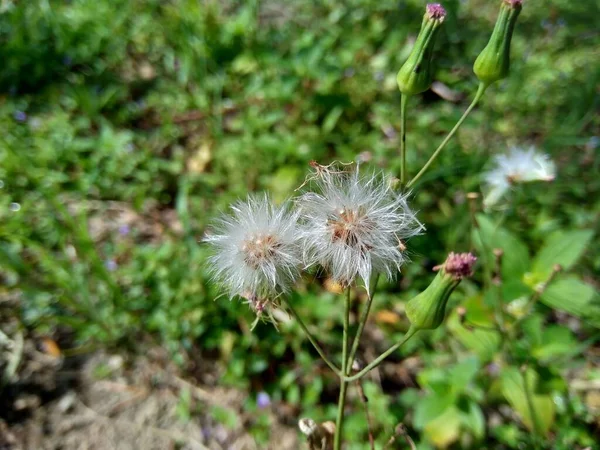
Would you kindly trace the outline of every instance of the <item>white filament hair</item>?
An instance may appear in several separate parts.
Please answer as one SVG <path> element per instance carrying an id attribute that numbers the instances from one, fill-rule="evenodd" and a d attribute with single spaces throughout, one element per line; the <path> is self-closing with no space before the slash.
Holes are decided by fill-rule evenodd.
<path id="1" fill-rule="evenodd" d="M 299 244 L 297 227 L 298 213 L 291 211 L 288 204 L 276 206 L 271 203 L 267 195 L 249 197 L 245 202 L 239 201 L 231 206 L 232 214 L 221 217 L 214 229 L 204 240 L 212 246 L 214 253 L 209 259 L 210 271 L 214 280 L 224 288 L 230 297 L 241 296 L 247 299 L 252 303 L 258 300 L 273 300 L 280 292 L 287 292 L 298 276 L 302 260 L 302 252 Z"/>
<path id="2" fill-rule="evenodd" d="M 362 279 L 369 292 L 369 279 L 374 274 L 382 274 L 390 279 L 395 276 L 406 259 L 403 240 L 419 234 L 424 228 L 408 205 L 406 195 L 401 195 L 393 189 L 390 178 L 379 174 L 360 175 L 358 165 L 355 169 L 331 170 L 323 171 L 317 178 L 318 192 L 306 192 L 298 200 L 301 216 L 301 235 L 303 242 L 303 255 L 306 267 L 320 264 L 330 275 L 333 280 L 344 285 L 349 285 L 358 277 Z"/>
<path id="3" fill-rule="evenodd" d="M 484 205 L 488 207 L 497 203 L 514 184 L 536 181 L 553 181 L 556 175 L 556 168 L 554 163 L 547 154 L 539 153 L 533 146 L 526 150 L 516 147 L 512 147 L 507 154 L 497 155 L 493 158 L 494 167 L 489 171 L 484 173 L 483 176 L 485 187 Z"/>

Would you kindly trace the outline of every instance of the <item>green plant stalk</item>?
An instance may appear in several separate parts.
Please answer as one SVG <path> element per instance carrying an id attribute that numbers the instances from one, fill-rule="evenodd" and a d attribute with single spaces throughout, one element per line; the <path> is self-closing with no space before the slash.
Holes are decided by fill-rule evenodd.
<path id="1" fill-rule="evenodd" d="M 400 113 L 401 117 L 400 132 L 400 154 L 401 162 L 400 185 L 404 186 L 406 182 L 406 111 L 407 107 L 408 95 L 402 93 L 401 98 L 401 109 Z"/>
<path id="2" fill-rule="evenodd" d="M 476 95 L 472 102 L 454 127 L 418 173 L 406 186 L 410 188 L 427 170 L 439 155 L 444 148 L 457 131 L 468 116 L 481 99 L 489 84 L 481 82 L 479 85 Z"/>
<path id="3" fill-rule="evenodd" d="M 311 343 L 317 352 L 323 360 L 336 375 L 342 376 L 343 374 L 337 366 L 332 362 L 328 359 L 324 352 L 306 326 L 295 309 L 293 307 L 291 303 L 286 298 L 282 296 L 284 302 L 294 317 L 297 321 Z"/>
<path id="4" fill-rule="evenodd" d="M 360 340 L 370 313 L 371 306 L 373 301 L 374 293 L 368 295 L 367 303 L 366 304 L 361 317 L 356 334 L 353 341 L 348 360 L 348 364 L 349 366 L 347 371 L 348 375 L 352 370 L 352 365 L 353 365 L 358 348 Z M 375 278 L 373 286 L 373 290 L 376 288 L 379 277 L 379 273 Z"/>
<path id="5" fill-rule="evenodd" d="M 348 383 L 345 379 L 350 365 L 348 358 L 348 339 L 351 289 L 348 286 L 346 299 L 343 326 L 342 365 L 342 374 L 340 377 L 340 391 L 334 439 L 334 450 L 340 450 L 341 447 L 343 428 L 345 403 Z"/>
<path id="6" fill-rule="evenodd" d="M 381 364 L 388 356 L 399 348 L 413 336 L 415 335 L 418 329 L 411 327 L 404 336 L 401 340 L 392 346 L 359 372 L 351 376 L 345 376 L 344 379 L 347 382 L 355 381 L 361 378 L 374 368 Z"/>

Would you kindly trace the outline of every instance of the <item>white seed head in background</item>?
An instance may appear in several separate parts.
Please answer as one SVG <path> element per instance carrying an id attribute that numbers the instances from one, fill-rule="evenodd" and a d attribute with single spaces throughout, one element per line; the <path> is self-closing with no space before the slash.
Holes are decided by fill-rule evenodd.
<path id="1" fill-rule="evenodd" d="M 333 281 L 348 286 L 358 277 L 362 279 L 368 291 L 371 275 L 380 273 L 390 278 L 394 277 L 406 259 L 404 240 L 420 233 L 425 228 L 418 222 L 405 197 L 393 190 L 390 177 L 374 174 L 366 176 L 359 173 L 359 167 L 341 167 L 340 170 L 330 170 L 322 173 L 316 178 L 317 192 L 306 192 L 297 200 L 301 216 L 301 234 L 304 260 L 307 267 L 318 264 L 327 270 Z"/>
<path id="2" fill-rule="evenodd" d="M 498 155 L 493 158 L 493 167 L 490 171 L 483 173 L 484 187 L 484 206 L 489 207 L 495 205 L 506 193 L 515 184 L 536 181 L 553 181 L 556 175 L 556 168 L 554 162 L 545 154 L 538 152 L 533 146 L 526 150 L 516 147 L 512 147 L 507 154 Z"/>
<path id="3" fill-rule="evenodd" d="M 241 296 L 247 299 L 252 307 L 259 313 L 265 305 L 265 301 L 273 300 L 280 293 L 288 291 L 298 276 L 302 260 L 302 251 L 298 243 L 298 213 L 291 211 L 288 205 L 276 206 L 271 203 L 267 195 L 249 197 L 245 202 L 239 201 L 231 206 L 232 214 L 223 216 L 203 240 L 212 246 L 214 253 L 209 259 L 210 269 L 213 279 L 219 283 L 231 297 Z"/>

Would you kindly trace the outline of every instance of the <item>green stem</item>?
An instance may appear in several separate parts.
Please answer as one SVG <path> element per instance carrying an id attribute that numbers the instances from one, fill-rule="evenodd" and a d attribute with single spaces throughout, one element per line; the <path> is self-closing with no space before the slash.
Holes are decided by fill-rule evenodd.
<path id="1" fill-rule="evenodd" d="M 395 351 L 411 338 L 419 330 L 411 327 L 401 340 L 395 344 L 359 372 L 351 376 L 345 376 L 344 379 L 347 383 L 361 378 L 365 375 L 371 370 L 376 367 L 384 361 L 389 355 Z"/>
<path id="2" fill-rule="evenodd" d="M 457 131 L 470 113 L 478 103 L 482 97 L 489 84 L 481 82 L 479 85 L 478 90 L 473 101 L 451 131 L 446 137 L 427 162 L 418 173 L 407 185 L 407 187 L 411 187 L 427 170 L 439 155 L 440 153 Z"/>
<path id="3" fill-rule="evenodd" d="M 282 296 L 284 302 L 294 317 L 297 321 L 311 343 L 317 352 L 323 360 L 331 369 L 336 375 L 340 376 L 343 374 L 327 357 L 324 352 L 310 332 L 290 302 L 286 298 Z"/>
<path id="4" fill-rule="evenodd" d="M 350 364 L 348 360 L 348 337 L 350 309 L 350 300 L 351 290 L 348 286 L 346 298 L 343 326 L 342 367 L 342 374 L 340 377 L 340 391 L 334 439 L 334 450 L 340 450 L 341 448 L 345 405 L 348 382 L 345 380 Z"/>
<path id="5" fill-rule="evenodd" d="M 400 152 L 401 164 L 400 185 L 404 186 L 406 182 L 406 113 L 408 96 L 402 93 L 401 98 L 401 108 L 400 113 L 401 117 L 400 134 Z"/>
<path id="6" fill-rule="evenodd" d="M 351 373 L 353 364 L 358 348 L 361 337 L 369 315 L 373 300 L 374 294 L 368 293 L 368 298 L 360 320 L 356 334 L 353 341 L 348 360 L 348 368 L 347 373 Z M 375 278 L 373 288 L 373 292 L 377 285 L 379 277 L 379 273 Z"/>

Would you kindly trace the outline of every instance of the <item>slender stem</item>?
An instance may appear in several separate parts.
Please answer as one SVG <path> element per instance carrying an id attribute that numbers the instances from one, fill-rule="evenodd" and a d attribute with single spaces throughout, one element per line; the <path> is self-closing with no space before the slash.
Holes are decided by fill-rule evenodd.
<path id="1" fill-rule="evenodd" d="M 558 274 L 562 271 L 562 267 L 557 264 L 553 267 L 552 271 L 548 277 L 545 282 L 538 286 L 533 293 L 524 308 L 525 313 L 520 317 L 512 324 L 512 328 L 514 332 L 518 332 L 518 327 L 529 315 L 529 313 L 539 299 L 544 293 L 547 288 L 552 282 Z"/>
<path id="2" fill-rule="evenodd" d="M 368 298 L 361 317 L 356 334 L 353 341 L 348 360 L 348 368 L 347 373 L 351 373 L 353 365 L 358 348 L 361 337 L 369 315 L 373 300 L 374 292 L 372 293 L 368 292 Z M 379 273 L 374 280 L 373 291 L 374 291 L 377 285 L 379 277 Z"/>
<path id="3" fill-rule="evenodd" d="M 433 154 L 427 162 L 418 173 L 407 185 L 407 187 L 411 187 L 427 170 L 439 155 L 440 153 L 456 132 L 480 100 L 489 85 L 484 83 L 480 83 L 478 90 L 472 102 L 463 115 Z"/>
<path id="4" fill-rule="evenodd" d="M 342 374 L 340 377 L 340 391 L 334 439 L 334 450 L 341 450 L 341 440 L 343 432 L 344 412 L 348 383 L 345 379 L 349 368 L 348 353 L 348 339 L 350 308 L 350 300 L 351 290 L 348 286 L 346 299 L 343 326 L 342 360 Z"/>
<path id="5" fill-rule="evenodd" d="M 411 327 L 401 340 L 392 346 L 377 358 L 359 372 L 351 376 L 345 376 L 344 380 L 348 382 L 354 381 L 361 378 L 371 370 L 376 367 L 384 361 L 389 355 L 395 351 L 411 338 L 419 330 Z"/>
<path id="6" fill-rule="evenodd" d="M 361 401 L 363 402 L 365 412 L 368 434 L 369 442 L 371 450 L 375 450 L 375 439 L 374 439 L 372 423 L 368 404 L 369 400 L 364 391 L 363 385 L 362 384 L 362 380 L 357 380 L 356 384 L 358 388 Z"/>
<path id="7" fill-rule="evenodd" d="M 290 302 L 286 298 L 282 296 L 283 300 L 290 311 L 299 324 L 302 329 L 313 346 L 323 360 L 331 369 L 336 375 L 341 376 L 342 372 L 328 359 L 324 352 L 310 332 Z"/>
<path id="8" fill-rule="evenodd" d="M 406 113 L 408 96 L 402 93 L 401 98 L 401 108 L 400 113 L 401 117 L 400 134 L 400 149 L 401 165 L 400 182 L 401 186 L 404 186 L 406 182 Z"/>

